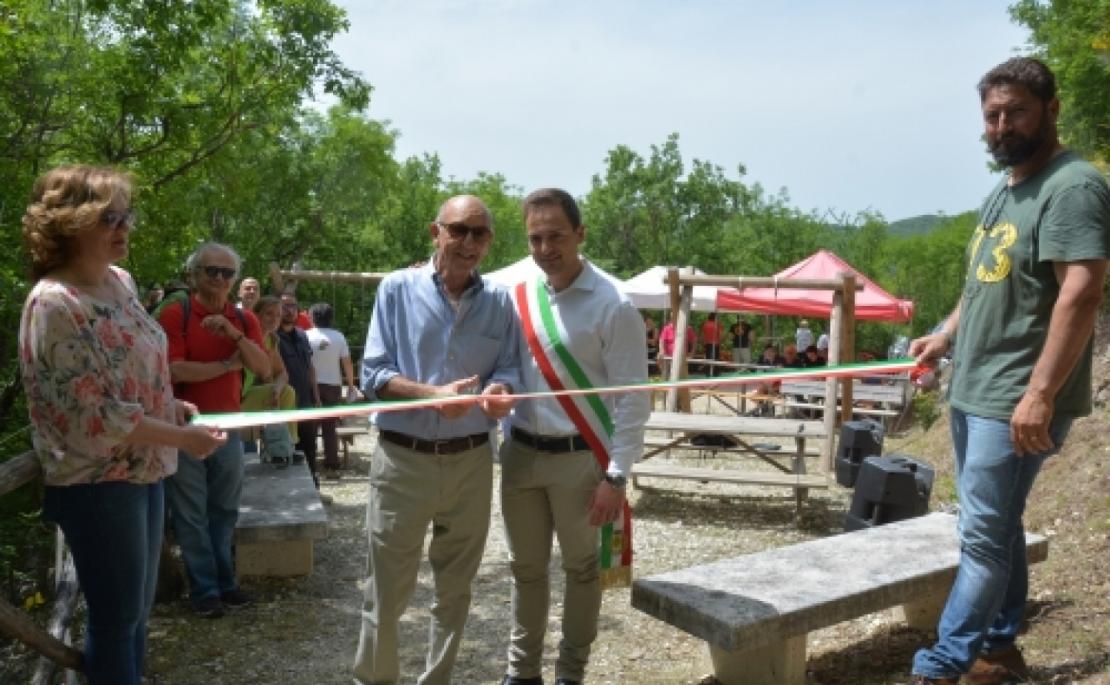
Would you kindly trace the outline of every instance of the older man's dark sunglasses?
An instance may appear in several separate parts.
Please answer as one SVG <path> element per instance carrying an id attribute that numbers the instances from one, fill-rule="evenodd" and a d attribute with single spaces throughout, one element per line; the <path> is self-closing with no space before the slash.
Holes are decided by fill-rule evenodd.
<path id="1" fill-rule="evenodd" d="M 203 265 L 200 268 L 209 279 L 215 279 L 221 277 L 225 280 L 230 280 L 234 279 L 237 273 L 237 270 L 233 268 L 213 266 L 214 265 Z"/>
<path id="2" fill-rule="evenodd" d="M 468 234 L 477 242 L 484 242 L 490 239 L 492 235 L 492 230 L 487 226 L 471 226 L 461 223 L 447 223 L 437 222 L 437 226 L 445 229 L 450 237 L 455 240 L 465 240 Z"/>

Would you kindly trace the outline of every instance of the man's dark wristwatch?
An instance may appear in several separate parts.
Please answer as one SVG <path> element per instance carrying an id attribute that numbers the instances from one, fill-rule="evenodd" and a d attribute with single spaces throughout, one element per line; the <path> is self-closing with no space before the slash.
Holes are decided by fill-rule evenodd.
<path id="1" fill-rule="evenodd" d="M 609 485 L 615 489 L 621 490 L 625 488 L 627 484 L 627 478 L 622 475 L 614 475 L 606 473 L 604 477 L 605 480 Z"/>

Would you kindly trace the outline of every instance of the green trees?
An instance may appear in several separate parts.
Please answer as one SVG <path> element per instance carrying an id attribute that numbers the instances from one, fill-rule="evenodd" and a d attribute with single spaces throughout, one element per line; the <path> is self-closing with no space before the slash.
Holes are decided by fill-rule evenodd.
<path id="1" fill-rule="evenodd" d="M 1057 77 L 1061 106 L 1060 126 L 1065 142 L 1086 155 L 1106 162 L 1110 161 L 1110 41 L 1110 0 L 1020 0 L 1011 7 L 1012 18 L 1030 28 L 1032 41 Z"/>

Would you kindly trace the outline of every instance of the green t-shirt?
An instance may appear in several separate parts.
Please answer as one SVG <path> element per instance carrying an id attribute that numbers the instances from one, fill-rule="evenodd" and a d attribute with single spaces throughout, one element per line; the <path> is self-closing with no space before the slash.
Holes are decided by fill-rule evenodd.
<path id="1" fill-rule="evenodd" d="M 1010 188 L 1004 179 L 984 202 L 978 225 L 966 251 L 968 273 L 961 301 L 959 324 L 953 354 L 954 368 L 949 395 L 951 404 L 964 412 L 1008 420 L 1027 387 L 1033 369 L 1045 342 L 1051 314 L 1059 293 L 1053 263 L 1107 258 L 1110 253 L 1110 188 L 1097 170 L 1069 151 L 1057 156 L 1035 175 Z M 1055 399 L 1055 415 L 1076 417 L 1089 414 L 1092 406 L 1091 387 L 1092 341 L 1075 341 L 1087 348 Z"/>

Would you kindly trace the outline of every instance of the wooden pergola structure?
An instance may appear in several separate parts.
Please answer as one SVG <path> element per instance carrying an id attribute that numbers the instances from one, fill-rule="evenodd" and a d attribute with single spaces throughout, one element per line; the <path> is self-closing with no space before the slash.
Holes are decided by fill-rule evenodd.
<path id="1" fill-rule="evenodd" d="M 676 312 L 674 360 L 670 372 L 670 380 L 678 381 L 687 374 L 686 351 L 686 336 L 693 296 L 693 289 L 696 285 L 734 288 L 741 289 L 755 287 L 783 289 L 820 289 L 832 291 L 833 297 L 830 320 L 828 363 L 833 365 L 854 360 L 855 336 L 855 294 L 863 287 L 850 272 L 842 272 L 835 279 L 782 279 L 775 277 L 696 275 L 692 266 L 682 269 L 670 267 L 666 277 L 670 287 L 671 311 Z M 827 470 L 831 471 L 833 467 L 836 428 L 839 423 L 852 419 L 852 378 L 837 379 L 829 378 L 826 382 L 824 425 L 827 436 L 822 452 L 822 462 Z M 679 391 L 671 387 L 666 395 L 666 410 L 673 412 L 679 408 Z M 841 385 L 839 395 L 841 404 L 839 417 L 837 410 L 837 382 Z"/>
<path id="2" fill-rule="evenodd" d="M 382 272 L 348 272 L 305 270 L 296 269 L 292 270 L 282 270 L 278 264 L 271 262 L 269 266 L 269 276 L 276 292 L 283 292 L 287 286 L 301 281 L 333 283 L 354 283 L 366 285 L 376 285 L 389 274 Z"/>

